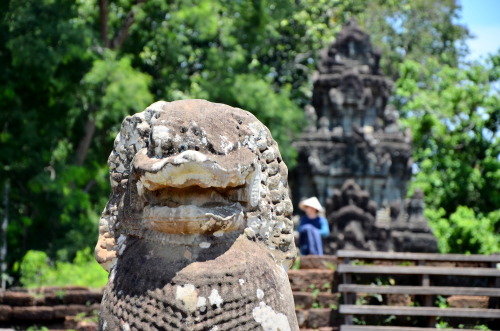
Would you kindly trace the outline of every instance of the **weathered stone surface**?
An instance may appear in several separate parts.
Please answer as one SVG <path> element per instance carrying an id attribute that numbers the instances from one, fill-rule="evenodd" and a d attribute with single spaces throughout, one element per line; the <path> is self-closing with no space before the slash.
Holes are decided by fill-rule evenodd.
<path id="1" fill-rule="evenodd" d="M 319 292 L 321 293 L 299 292 L 293 292 L 294 299 L 296 307 L 300 309 L 321 308 L 327 308 L 334 309 L 338 308 L 340 295 L 339 293 L 327 293 Z"/>
<path id="2" fill-rule="evenodd" d="M 286 178 L 287 171 L 269 131 L 251 114 L 242 110 L 201 100 L 188 100 L 173 102 L 156 102 L 143 112 L 125 119 L 108 162 L 113 193 L 100 219 L 96 258 L 111 273 L 101 306 L 100 328 L 112 330 L 122 328 L 133 330 L 153 329 L 194 330 L 216 327 L 220 330 L 249 329 L 271 325 L 287 330 L 298 330 L 292 296 L 285 269 L 291 266 L 296 254 L 292 235 L 291 211 Z M 273 177 L 272 184 L 267 187 L 267 179 Z"/>
<path id="3" fill-rule="evenodd" d="M 64 320 L 64 325 L 65 329 L 70 329 L 78 331 L 95 331 L 98 329 L 98 325 L 96 322 L 88 320 L 88 318 L 83 318 L 83 321 L 81 317 L 77 318 L 74 316 L 69 316 Z"/>
<path id="4" fill-rule="evenodd" d="M 24 292 L 4 291 L 2 300 L 3 304 L 13 306 L 30 306 L 34 304 L 35 300 L 34 296 L 28 292 Z"/>
<path id="5" fill-rule="evenodd" d="M 312 293 L 302 292 L 293 292 L 294 301 L 295 303 L 295 307 L 299 309 L 306 309 L 311 308 L 314 301 L 314 299 Z"/>
<path id="6" fill-rule="evenodd" d="M 328 308 L 318 308 L 314 309 L 310 309 L 309 312 L 308 317 L 307 326 L 313 328 L 325 327 L 330 326 L 333 319 L 333 314 L 332 309 Z"/>
<path id="7" fill-rule="evenodd" d="M 89 288 L 84 286 L 44 286 L 46 287 L 41 287 L 35 292 L 38 293 L 63 293 L 73 291 L 89 291 Z"/>
<path id="8" fill-rule="evenodd" d="M 480 308 L 487 309 L 489 304 L 489 297 L 485 296 L 468 296 L 454 295 L 447 298 L 447 302 L 450 307 L 457 308 Z"/>
<path id="9" fill-rule="evenodd" d="M 321 308 L 325 308 L 336 309 L 339 307 L 340 293 L 319 293 L 317 296 L 315 301 L 317 302 L 319 307 Z"/>
<path id="10" fill-rule="evenodd" d="M 68 316 L 73 316 L 77 315 L 81 313 L 85 313 L 89 312 L 90 308 L 89 306 L 83 305 L 78 305 L 71 304 L 67 305 L 60 305 L 54 306 L 52 307 L 53 311 L 53 318 L 56 319 L 63 319 Z"/>
<path id="11" fill-rule="evenodd" d="M 49 292 L 49 293 L 44 294 L 43 299 L 45 305 L 53 306 L 55 305 L 59 305 L 63 304 L 63 295 L 62 293 L 58 294 Z"/>
<path id="12" fill-rule="evenodd" d="M 12 308 L 10 306 L 6 305 L 0 305 L 0 321 L 6 321 L 10 320 L 12 312 Z"/>
<path id="13" fill-rule="evenodd" d="M 88 305 L 96 303 L 100 303 L 102 299 L 102 292 L 96 291 L 88 291 L 78 290 L 76 291 L 70 291 L 66 292 L 63 296 L 63 303 L 69 305 Z"/>
<path id="14" fill-rule="evenodd" d="M 309 310 L 307 309 L 297 309 L 295 313 L 296 313 L 298 324 L 301 329 L 307 327 L 307 325 L 309 314 Z"/>
<path id="15" fill-rule="evenodd" d="M 321 256 L 315 255 L 300 256 L 300 269 L 319 269 L 336 270 L 338 264 L 338 260 L 336 256 L 330 255 L 325 255 Z"/>
<path id="16" fill-rule="evenodd" d="M 33 307 L 13 307 L 12 311 L 12 315 L 11 315 L 13 319 L 22 320 L 49 320 L 53 319 L 53 307 L 35 306 Z"/>
<path id="17" fill-rule="evenodd" d="M 411 295 L 407 294 L 387 294 L 387 305 L 392 306 L 411 306 L 413 302 L 413 299 Z"/>
<path id="18" fill-rule="evenodd" d="M 314 269 L 316 270 L 289 270 L 288 274 L 292 291 L 296 291 L 311 292 L 316 289 L 320 289 L 330 288 L 334 280 L 334 271 L 328 270 Z"/>
<path id="19" fill-rule="evenodd" d="M 339 188 L 346 180 L 351 178 L 367 189 L 379 206 L 397 201 L 403 204 L 406 191 L 407 182 L 411 175 L 411 135 L 402 131 L 398 119 L 398 112 L 387 105 L 392 83 L 379 70 L 380 53 L 373 51 L 369 35 L 359 27 L 352 19 L 340 32 L 335 42 L 321 52 L 318 71 L 313 78 L 313 93 L 312 104 L 307 112 L 310 123 L 301 138 L 296 142 L 299 152 L 299 180 L 303 185 L 297 185 L 297 198 L 315 195 L 324 203 L 334 190 Z"/>
<path id="20" fill-rule="evenodd" d="M 96 331 L 98 328 L 98 324 L 94 322 L 84 321 L 82 321 L 78 323 L 76 327 L 76 331 Z"/>

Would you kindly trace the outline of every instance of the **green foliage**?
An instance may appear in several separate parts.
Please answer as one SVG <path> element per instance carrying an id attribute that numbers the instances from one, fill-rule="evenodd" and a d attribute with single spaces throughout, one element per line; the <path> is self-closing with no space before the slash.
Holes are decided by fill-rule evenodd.
<path id="1" fill-rule="evenodd" d="M 456 211 L 447 218 L 443 218 L 445 212 L 442 208 L 438 211 L 430 209 L 426 209 L 426 215 L 429 219 L 431 225 L 438 240 L 439 249 L 443 253 L 491 254 L 500 251 L 500 234 L 495 231 L 495 225 L 499 223 L 498 212 L 489 213 L 488 217 L 477 217 L 472 209 L 463 206 L 459 206 Z"/>
<path id="2" fill-rule="evenodd" d="M 449 323 L 443 320 L 438 320 L 435 326 L 438 329 L 450 329 L 451 327 Z"/>
<path id="3" fill-rule="evenodd" d="M 349 18 L 354 17 L 371 34 L 374 45 L 383 47 L 383 69 L 394 78 L 399 77 L 394 103 L 404 110 L 405 123 L 415 131 L 415 157 L 419 170 L 414 186 L 424 188 L 430 209 L 446 211 L 437 218 L 448 220 L 460 205 L 471 208 L 478 219 L 489 219 L 495 231 L 500 231 L 499 214 L 492 214 L 500 204 L 499 190 L 498 95 L 493 89 L 500 76 L 500 56 L 492 57 L 489 64 L 458 67 L 468 33 L 466 28 L 456 23 L 460 10 L 456 0 L 374 0 L 305 0 L 225 1 L 204 0 L 174 1 L 150 0 L 140 4 L 131 0 L 108 0 L 107 23 L 101 26 L 98 2 L 94 0 L 9 0 L 0 2 L 0 109 L 0 145 L 0 189 L 6 187 L 8 178 L 12 190 L 1 199 L 8 201 L 8 208 L 0 205 L 0 214 L 8 217 L 8 263 L 21 260 L 28 250 L 44 251 L 56 265 L 45 264 L 49 276 L 59 262 L 70 263 L 78 253 L 95 245 L 99 216 L 110 192 L 106 162 L 123 117 L 142 110 L 154 100 L 163 99 L 169 101 L 186 98 L 203 98 L 249 110 L 267 125 L 278 142 L 285 162 L 293 167 L 296 154 L 291 145 L 304 122 L 301 108 L 310 102 L 312 75 L 320 48 L 326 47 Z M 131 25 L 124 24 L 126 17 L 135 17 Z"/>
<path id="4" fill-rule="evenodd" d="M 15 267 L 20 273 L 20 280 L 22 285 L 28 288 L 46 286 L 65 286 L 72 285 L 87 286 L 96 288 L 104 286 L 107 281 L 108 274 L 102 268 L 95 260 L 89 249 L 77 252 L 73 263 L 57 261 L 53 264 L 48 258 L 47 254 L 43 252 L 30 250 L 26 253 L 21 262 L 16 264 Z"/>
<path id="5" fill-rule="evenodd" d="M 478 213 L 488 213 L 497 209 L 500 204 L 500 195 L 492 193 L 500 191 L 500 138 L 499 134 L 500 122 L 498 111 L 500 104 L 497 85 L 499 77 L 495 77 L 495 61 L 498 61 L 499 54 L 485 64 L 476 63 L 460 68 L 440 65 L 437 61 L 429 60 L 425 65 L 411 61 L 404 62 L 401 67 L 402 76 L 397 85 L 397 95 L 406 101 L 403 107 L 406 124 L 411 127 L 414 137 L 414 157 L 419 170 L 415 177 L 413 186 L 422 188 L 427 197 L 427 205 L 434 209 L 443 208 L 449 217 L 459 205 L 468 206 Z"/>
<path id="6" fill-rule="evenodd" d="M 103 58 L 95 60 L 90 71 L 86 73 L 82 80 L 83 90 L 87 93 L 83 99 L 83 109 L 91 112 L 95 120 L 97 127 L 102 127 L 109 123 L 108 126 L 122 121 L 124 117 L 134 112 L 140 111 L 144 106 L 153 102 L 153 97 L 148 88 L 151 82 L 150 76 L 135 69 L 131 66 L 131 61 L 130 57 L 123 57 L 118 60 L 115 52 L 108 50 L 103 53 Z"/>
<path id="7" fill-rule="evenodd" d="M 438 238 L 440 251 L 444 253 L 476 253 L 487 254 L 499 251 L 500 234 L 500 223 L 497 209 L 500 204 L 500 151 L 500 128 L 498 87 L 499 77 L 496 65 L 499 61 L 500 53 L 483 63 L 464 64 L 459 68 L 441 64 L 437 60 L 429 58 L 424 64 L 408 60 L 401 65 L 401 77 L 396 84 L 398 97 L 403 111 L 405 124 L 411 127 L 414 137 L 414 156 L 418 171 L 414 178 L 410 192 L 416 187 L 423 189 L 426 197 L 427 208 L 426 213 Z"/>
<path id="8" fill-rule="evenodd" d="M 449 306 L 447 301 L 445 297 L 438 295 L 436 298 L 435 304 L 440 308 L 448 308 Z"/>
<path id="9" fill-rule="evenodd" d="M 31 326 L 27 328 L 27 331 L 49 331 L 49 329 L 47 327 L 43 326 L 39 327 L 35 325 L 36 326 Z"/>
<path id="10" fill-rule="evenodd" d="M 353 321 L 354 325 L 365 325 L 367 324 L 365 320 L 361 317 L 359 318 L 357 317 L 353 317 Z"/>
<path id="11" fill-rule="evenodd" d="M 88 322 L 98 324 L 98 318 L 99 320 L 98 314 L 98 310 L 92 310 L 92 312 L 88 313 L 83 312 L 76 315 L 75 317 L 75 321 L 80 322 Z"/>
<path id="12" fill-rule="evenodd" d="M 425 0 L 396 0 L 380 1 L 365 1 L 362 11 L 358 16 L 361 25 L 370 33 L 373 44 L 380 48 L 383 54 L 381 65 L 385 73 L 396 79 L 400 76 L 399 64 L 406 60 L 411 60 L 422 62 L 432 59 L 444 65 L 457 66 L 461 57 L 467 53 L 466 39 L 470 37 L 468 29 L 457 22 L 460 15 L 460 3 L 454 0 L 431 1 Z"/>

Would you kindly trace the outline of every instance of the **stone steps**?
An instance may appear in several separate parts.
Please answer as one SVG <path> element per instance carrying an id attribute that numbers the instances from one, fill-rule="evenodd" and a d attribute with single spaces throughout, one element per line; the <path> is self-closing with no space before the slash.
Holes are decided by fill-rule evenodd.
<path id="1" fill-rule="evenodd" d="M 338 309 L 340 296 L 340 293 L 329 293 L 321 292 L 317 293 L 297 292 L 293 292 L 294 299 L 296 308 L 300 309 L 323 308 Z"/>
<path id="2" fill-rule="evenodd" d="M 304 331 L 309 330 L 332 331 L 338 330 L 341 322 L 338 312 L 340 293 L 335 293 L 338 283 L 338 278 L 335 272 L 338 266 L 338 262 L 336 256 L 314 256 L 310 255 L 300 257 L 300 269 L 296 270 L 290 270 L 288 273 L 295 303 L 297 317 L 300 329 Z"/>
<path id="3" fill-rule="evenodd" d="M 322 292 L 327 292 L 332 289 L 332 286 L 334 282 L 334 270 L 310 269 L 305 270 L 290 270 L 288 273 L 291 287 L 293 292 L 312 292 L 315 290 L 319 290 Z"/>
<path id="4" fill-rule="evenodd" d="M 97 326 L 94 321 L 102 296 L 102 289 L 94 290 L 83 287 L 77 287 L 50 287 L 27 290 L 23 288 L 16 288 L 5 291 L 0 291 L 0 327 L 9 327 L 15 325 L 22 328 L 34 325 L 41 325 L 49 327 L 50 330 L 66 329 L 72 329 L 80 331 L 86 331 L 95 330 Z M 75 318 L 78 314 L 79 318 Z"/>

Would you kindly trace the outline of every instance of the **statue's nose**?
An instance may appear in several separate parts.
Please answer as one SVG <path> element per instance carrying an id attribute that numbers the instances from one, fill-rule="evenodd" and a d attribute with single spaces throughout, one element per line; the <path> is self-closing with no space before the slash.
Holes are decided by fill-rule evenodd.
<path id="1" fill-rule="evenodd" d="M 172 163 L 175 164 L 180 164 L 188 162 L 202 162 L 207 160 L 207 157 L 203 154 L 197 151 L 189 150 L 183 152 L 176 157 L 174 159 Z"/>

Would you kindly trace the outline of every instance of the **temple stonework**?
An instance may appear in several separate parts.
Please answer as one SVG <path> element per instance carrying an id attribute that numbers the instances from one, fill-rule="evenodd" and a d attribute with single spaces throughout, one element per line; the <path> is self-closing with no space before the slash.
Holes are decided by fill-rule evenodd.
<path id="1" fill-rule="evenodd" d="M 313 78 L 313 91 L 312 104 L 305 108 L 307 124 L 301 137 L 295 144 L 299 154 L 298 163 L 294 178 L 294 196 L 297 201 L 305 197 L 317 196 L 330 213 L 326 215 L 333 231 L 325 246 L 326 254 L 342 248 L 373 250 L 421 251 L 437 251 L 436 241 L 421 211 L 415 216 L 416 206 L 424 200 L 407 202 L 405 198 L 412 173 L 412 138 L 409 130 L 403 130 L 400 124 L 398 111 L 388 103 L 393 83 L 380 72 L 380 52 L 373 50 L 369 36 L 352 19 L 339 33 L 335 42 L 321 52 L 318 69 Z M 427 236 L 426 247 L 411 243 L 415 234 Z M 429 240 L 433 242 L 429 247 Z"/>

